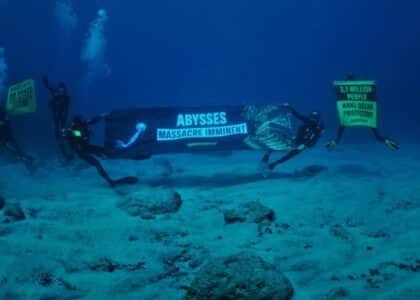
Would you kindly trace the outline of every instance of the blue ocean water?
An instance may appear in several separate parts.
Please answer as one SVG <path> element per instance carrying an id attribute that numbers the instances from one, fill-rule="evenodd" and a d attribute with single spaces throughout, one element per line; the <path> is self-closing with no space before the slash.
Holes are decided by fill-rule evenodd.
<path id="1" fill-rule="evenodd" d="M 381 100 L 382 126 L 391 134 L 402 138 L 417 136 L 419 127 L 417 114 L 419 87 L 417 80 L 420 61 L 418 36 L 420 29 L 417 18 L 418 4 L 414 1 L 402 1 L 397 4 L 393 0 L 351 1 L 306 1 L 300 4 L 293 1 L 228 1 L 197 2 L 193 1 L 159 1 L 149 2 L 127 1 L 123 4 L 108 0 L 71 3 L 76 20 L 73 28 L 65 30 L 66 17 L 55 14 L 56 1 L 43 1 L 29 8 L 25 0 L 7 1 L 3 0 L 0 5 L 0 45 L 6 49 L 6 57 L 9 67 L 7 83 L 13 83 L 29 77 L 40 80 L 41 74 L 46 74 L 54 81 L 66 81 L 73 99 L 72 112 L 92 114 L 130 106 L 225 104 L 288 101 L 303 111 L 317 109 L 323 112 L 331 128 L 336 123 L 331 84 L 333 80 L 344 78 L 348 72 L 353 72 L 359 79 L 377 79 L 379 96 Z M 89 27 L 100 8 L 105 8 L 108 18 L 104 25 L 104 61 L 110 68 L 109 75 L 96 78 L 87 88 L 82 81 L 88 71 L 85 63 L 80 60 Z M 46 128 L 49 111 L 45 104 L 48 98 L 47 92 L 40 86 L 38 91 L 40 103 L 38 120 Z"/>
<path id="2" fill-rule="evenodd" d="M 220 197 L 224 194 L 219 188 L 232 187 L 226 192 L 237 205 L 242 198 L 241 189 L 255 193 L 258 199 L 266 197 L 268 205 L 276 205 L 277 193 L 291 196 L 294 201 L 303 201 L 313 187 L 316 197 L 343 201 L 348 212 L 352 210 L 350 186 L 360 184 L 363 188 L 353 192 L 361 197 L 387 197 L 388 208 L 381 207 L 381 211 L 418 208 L 418 190 L 414 179 L 417 175 L 418 146 L 412 146 L 420 135 L 420 85 L 418 81 L 420 77 L 420 2 L 412 0 L 334 0 L 201 1 L 67 0 L 0 0 L 0 101 L 3 105 L 8 86 L 29 78 L 36 81 L 38 108 L 35 114 L 11 118 L 14 132 L 20 144 L 48 165 L 48 159 L 58 153 L 48 103 L 51 97 L 42 84 L 42 76 L 46 74 L 53 84 L 62 81 L 66 83 L 71 97 L 70 115 L 82 114 L 88 117 L 118 109 L 139 107 L 232 105 L 278 103 L 288 102 L 300 112 L 321 111 L 327 130 L 316 150 L 285 169 L 265 186 L 251 170 L 250 164 L 239 164 L 249 159 L 241 156 L 230 158 L 231 168 L 223 164 L 223 157 L 199 159 L 175 158 L 172 166 L 163 158 L 145 169 L 131 166 L 126 162 L 107 162 L 106 166 L 113 173 L 125 175 L 125 170 L 146 178 L 150 186 L 162 183 L 176 189 L 178 183 L 183 195 L 190 200 L 202 192 L 209 192 L 203 198 Z M 391 136 L 401 143 L 402 150 L 395 153 L 376 143 L 370 131 L 363 128 L 348 129 L 339 150 L 330 157 L 321 144 L 335 135 L 338 125 L 333 81 L 345 79 L 352 72 L 358 80 L 376 80 L 379 109 L 379 127 L 384 136 Z M 60 169 L 62 182 L 44 174 L 33 184 L 19 168 L 17 173 L 28 186 L 27 191 L 16 192 L 16 200 L 40 197 L 48 202 L 69 188 L 74 194 L 61 198 L 78 202 L 85 192 L 87 203 L 93 204 L 97 194 L 116 200 L 104 186 L 88 189 L 101 183 L 93 170 L 80 172 L 74 184 L 71 176 Z M 226 200 L 210 199 L 216 202 L 194 212 L 205 215 L 204 226 L 217 221 L 205 212 Z M 312 179 L 324 166 L 305 169 L 320 161 L 337 172 L 338 176 L 331 174 Z M 20 187 L 6 184 L 5 190 L 8 197 Z M 113 209 L 105 207 L 99 208 L 101 215 L 112 215 Z M 70 282 L 79 282 L 81 290 L 89 290 L 82 280 L 70 278 Z M 290 192 L 278 182 L 292 180 Z M 104 137 L 99 126 L 94 139 L 99 142 Z M 167 179 L 167 173 L 179 174 L 179 181 Z M 295 286 L 307 286 L 300 279 L 292 278 Z M 275 195 L 268 192 L 273 185 L 280 186 Z M 171 284 L 164 284 L 168 296 L 173 292 Z M 375 219 L 375 226 L 387 217 L 382 215 Z M 346 241 L 346 233 L 339 232 L 331 230 Z M 357 246 L 368 247 L 365 241 L 356 241 Z M 299 299 L 314 299 L 301 292 Z M 122 263 L 118 266 L 125 270 L 132 267 Z M 135 257 L 133 253 L 126 253 L 123 259 Z M 295 227 L 299 222 L 286 217 Z M 399 241 L 392 240 L 393 252 Z M 50 184 L 56 186 L 56 190 L 45 188 Z M 418 229 L 418 224 L 414 223 L 407 227 Z M 308 282 L 311 294 L 316 288 Z M 416 250 L 413 242 L 406 249 Z M 247 248 L 240 244 L 232 243 L 240 249 Z M 302 182 L 308 177 L 316 182 Z M 149 173 L 156 167 L 158 175 Z M 183 232 L 176 232 L 172 236 L 182 236 Z M 253 163 L 260 159 L 252 154 Z M 8 165 L 3 171 L 15 170 Z M 0 239 L 8 234 L 1 230 Z M 376 299 L 389 299 L 375 294 Z M 0 271 L 0 292 L 3 285 Z M 87 183 L 79 179 L 86 175 Z M 337 191 L 329 187 L 332 181 Z M 118 223 L 120 215 L 111 221 Z M 225 234 L 235 236 L 234 230 Z M 385 242 L 374 245 L 380 248 Z M 208 184 L 200 187 L 203 180 Z M 268 243 L 265 248 L 275 247 Z M 358 292 L 355 299 L 364 293 Z"/>

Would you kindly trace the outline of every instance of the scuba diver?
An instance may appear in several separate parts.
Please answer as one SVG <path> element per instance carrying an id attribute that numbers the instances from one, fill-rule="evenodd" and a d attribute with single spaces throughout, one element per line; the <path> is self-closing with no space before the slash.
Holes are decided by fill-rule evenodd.
<path id="1" fill-rule="evenodd" d="M 111 179 L 99 161 L 95 156 L 106 157 L 105 152 L 103 147 L 97 146 L 90 144 L 91 133 L 90 126 L 95 124 L 105 117 L 107 115 L 100 115 L 89 120 L 85 120 L 82 116 L 75 116 L 69 128 L 62 130 L 62 135 L 69 145 L 72 151 L 77 154 L 78 157 L 85 161 L 90 165 L 93 166 L 97 169 L 99 175 L 105 179 L 111 187 L 124 184 L 135 184 L 139 181 L 137 177 L 130 176 L 115 180 Z"/>
<path id="2" fill-rule="evenodd" d="M 67 162 L 74 158 L 72 154 L 66 146 L 61 134 L 62 130 L 66 128 L 67 124 L 70 101 L 70 98 L 67 91 L 66 85 L 62 82 L 58 83 L 57 87 L 52 87 L 49 83 L 49 79 L 44 75 L 42 79 L 44 84 L 44 85 L 50 92 L 52 97 L 49 103 L 49 106 L 51 110 L 53 115 L 54 129 L 54 133 L 60 150 L 62 154 Z"/>
<path id="3" fill-rule="evenodd" d="M 26 154 L 22 151 L 13 135 L 10 121 L 8 117 L 5 109 L 0 105 L 0 145 L 13 155 L 18 161 L 22 161 L 25 165 L 27 169 L 31 172 L 33 171 L 33 167 L 34 159 L 32 156 Z"/>
<path id="4" fill-rule="evenodd" d="M 68 95 L 66 85 L 62 82 L 58 83 L 57 87 L 53 87 L 50 85 L 47 77 L 43 75 L 43 81 L 44 85 L 50 92 L 52 97 L 49 103 L 50 108 L 53 114 L 54 130 L 56 138 L 59 139 L 61 130 L 67 126 L 67 122 L 70 102 L 70 98 Z"/>
<path id="5" fill-rule="evenodd" d="M 375 138 L 378 142 L 383 143 L 390 149 L 394 151 L 396 151 L 400 149 L 400 147 L 399 143 L 392 139 L 387 137 L 385 137 L 381 134 L 376 126 L 371 128 Z M 338 129 L 336 138 L 326 143 L 325 146 L 326 148 L 330 149 L 334 147 L 340 142 L 345 130 L 347 126 L 343 125 L 340 125 Z M 355 80 L 354 76 L 352 73 L 348 74 L 346 80 L 350 83 Z"/>
<path id="6" fill-rule="evenodd" d="M 292 115 L 303 123 L 298 129 L 296 137 L 294 138 L 294 142 L 295 148 L 288 153 L 280 159 L 274 162 L 269 163 L 269 161 L 272 151 L 268 151 L 261 160 L 260 167 L 262 171 L 264 176 L 265 176 L 270 172 L 277 166 L 289 160 L 297 155 L 306 149 L 314 147 L 324 131 L 324 126 L 319 112 L 314 111 L 308 116 L 304 116 L 299 113 L 287 103 L 282 106 L 286 108 L 292 113 Z"/>

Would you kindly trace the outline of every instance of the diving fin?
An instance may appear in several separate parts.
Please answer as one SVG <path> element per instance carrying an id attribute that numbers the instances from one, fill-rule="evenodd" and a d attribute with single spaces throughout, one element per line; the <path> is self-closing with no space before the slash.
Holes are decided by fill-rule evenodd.
<path id="1" fill-rule="evenodd" d="M 120 185 L 129 185 L 136 184 L 140 181 L 139 180 L 137 177 L 133 176 L 127 176 L 129 177 L 125 177 L 115 180 L 113 180 L 112 185 L 114 187 Z"/>

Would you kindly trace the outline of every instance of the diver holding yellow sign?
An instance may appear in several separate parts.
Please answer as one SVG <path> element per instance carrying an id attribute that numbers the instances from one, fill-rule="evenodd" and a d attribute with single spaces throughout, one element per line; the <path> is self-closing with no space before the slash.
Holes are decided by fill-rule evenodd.
<path id="1" fill-rule="evenodd" d="M 384 144 L 392 150 L 399 150 L 400 146 L 397 142 L 392 139 L 382 136 L 377 127 L 377 112 L 376 89 L 376 85 L 374 81 L 355 81 L 353 75 L 349 74 L 346 81 L 335 81 L 334 85 L 337 97 L 337 107 L 340 123 L 337 134 L 337 137 L 333 140 L 325 144 L 326 148 L 331 148 L 337 145 L 340 141 L 346 127 L 353 127 L 358 126 L 371 128 L 376 140 Z"/>

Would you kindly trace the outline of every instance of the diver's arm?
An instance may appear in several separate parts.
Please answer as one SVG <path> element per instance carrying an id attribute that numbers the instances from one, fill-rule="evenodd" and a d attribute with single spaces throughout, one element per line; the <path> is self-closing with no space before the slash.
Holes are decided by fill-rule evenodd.
<path id="1" fill-rule="evenodd" d="M 277 166 L 289 160 L 297 155 L 302 152 L 305 148 L 306 147 L 301 147 L 303 148 L 294 149 L 292 150 L 280 159 L 274 162 L 273 162 L 268 165 L 269 169 L 272 170 Z"/>
<path id="2" fill-rule="evenodd" d="M 334 147 L 340 142 L 344 132 L 345 128 L 344 126 L 339 126 L 337 133 L 337 134 L 336 138 L 326 143 L 325 146 L 326 148 L 330 149 Z"/>
<path id="3" fill-rule="evenodd" d="M 335 139 L 335 143 L 337 144 L 341 141 L 343 134 L 345 130 L 345 126 L 339 126 L 337 133 L 337 135 Z"/>
<path id="4" fill-rule="evenodd" d="M 385 137 L 381 135 L 381 134 L 377 128 L 372 128 L 372 132 L 373 132 L 376 139 L 378 141 L 385 144 L 390 149 L 395 151 L 400 149 L 400 144 L 396 141 L 390 138 Z"/>
<path id="5" fill-rule="evenodd" d="M 297 112 L 296 110 L 287 103 L 282 105 L 289 110 L 293 115 L 296 118 L 304 122 L 306 122 L 310 120 L 306 117 Z"/>
<path id="6" fill-rule="evenodd" d="M 49 84 L 49 80 L 48 80 L 47 76 L 44 75 L 42 78 L 43 83 L 45 87 L 49 90 L 52 95 L 55 91 Z"/>
<path id="7" fill-rule="evenodd" d="M 106 114 L 100 114 L 102 115 L 98 115 L 87 121 L 88 126 L 89 125 L 93 125 L 97 123 L 106 117 Z"/>
<path id="8" fill-rule="evenodd" d="M 372 131 L 375 137 L 378 142 L 382 142 L 382 143 L 386 141 L 388 139 L 381 135 L 381 134 L 377 128 L 372 128 Z"/>

